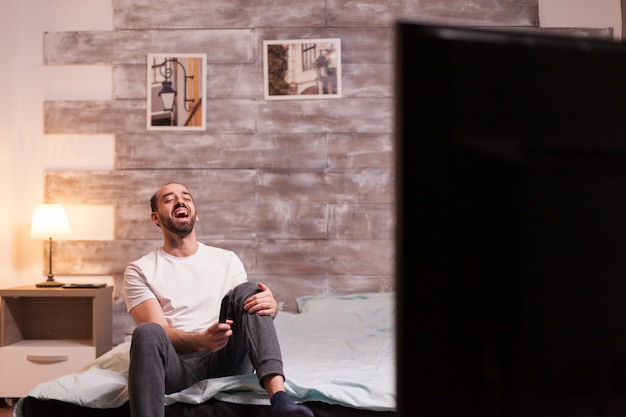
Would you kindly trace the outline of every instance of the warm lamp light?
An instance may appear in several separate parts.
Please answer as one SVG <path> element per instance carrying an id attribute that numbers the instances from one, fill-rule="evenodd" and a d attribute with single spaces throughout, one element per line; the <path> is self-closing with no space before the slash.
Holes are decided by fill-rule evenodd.
<path id="1" fill-rule="evenodd" d="M 49 269 L 48 278 L 46 281 L 36 284 L 37 287 L 59 287 L 64 284 L 55 281 L 52 271 L 52 243 L 53 237 L 61 235 L 69 234 L 71 230 L 69 224 L 64 208 L 62 204 L 39 204 L 34 207 L 31 225 L 30 238 L 45 238 L 49 239 Z"/>

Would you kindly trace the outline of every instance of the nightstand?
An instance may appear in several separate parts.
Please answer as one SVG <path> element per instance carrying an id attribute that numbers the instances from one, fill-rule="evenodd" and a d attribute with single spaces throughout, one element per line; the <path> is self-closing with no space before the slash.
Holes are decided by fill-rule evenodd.
<path id="1" fill-rule="evenodd" d="M 0 398 L 22 398 L 36 385 L 76 371 L 88 363 L 112 348 L 112 327 L 113 287 L 109 286 L 100 288 L 38 288 L 34 286 L 0 289 Z"/>

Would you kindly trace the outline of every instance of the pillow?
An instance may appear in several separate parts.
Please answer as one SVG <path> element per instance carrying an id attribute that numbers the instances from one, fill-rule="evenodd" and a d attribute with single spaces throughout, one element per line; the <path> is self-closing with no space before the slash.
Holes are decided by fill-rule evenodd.
<path id="1" fill-rule="evenodd" d="M 366 293 L 346 295 L 328 296 L 303 296 L 296 299 L 297 308 L 300 313 L 325 312 L 333 311 L 348 312 L 371 311 L 383 308 L 389 308 L 392 312 L 395 308 L 395 292 L 381 292 L 379 293 Z"/>

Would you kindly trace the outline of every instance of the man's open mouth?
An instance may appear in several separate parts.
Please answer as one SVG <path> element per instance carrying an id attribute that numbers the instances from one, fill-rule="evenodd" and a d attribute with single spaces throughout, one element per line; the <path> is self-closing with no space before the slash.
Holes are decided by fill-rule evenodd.
<path id="1" fill-rule="evenodd" d="M 189 216 L 189 212 L 187 208 L 183 207 L 178 207 L 180 208 L 175 209 L 173 213 L 174 217 L 179 218 L 184 218 Z"/>

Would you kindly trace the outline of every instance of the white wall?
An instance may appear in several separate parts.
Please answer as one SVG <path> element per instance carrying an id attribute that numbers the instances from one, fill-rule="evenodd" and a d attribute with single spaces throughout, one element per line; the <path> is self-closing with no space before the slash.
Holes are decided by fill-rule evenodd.
<path id="1" fill-rule="evenodd" d="M 110 99 L 112 83 L 111 67 L 56 67 L 43 65 L 43 35 L 44 31 L 112 30 L 112 0 L 20 0 L 16 1 L 3 1 L 3 9 L 0 15 L 0 44 L 4 59 L 0 67 L 0 187 L 3 199 L 0 208 L 0 287 L 31 284 L 42 280 L 43 242 L 29 239 L 30 219 L 33 205 L 43 202 L 43 174 L 45 169 L 112 169 L 115 139 L 108 135 L 95 136 L 43 135 L 43 101 L 48 99 L 61 100 L 65 99 L 96 100 Z M 619 0 L 539 0 L 541 26 L 614 27 L 621 37 L 621 19 Z M 113 208 L 108 206 L 88 207 L 67 207 L 73 233 L 70 239 L 113 239 Z"/>
<path id="2" fill-rule="evenodd" d="M 21 0 L 3 2 L 3 11 L 0 15 L 0 43 L 3 53 L 3 62 L 0 66 L 0 77 L 3 93 L 0 103 L 0 181 L 3 197 L 0 207 L 0 287 L 30 284 L 46 279 L 42 275 L 43 241 L 29 239 L 30 218 L 34 204 L 43 202 L 43 174 L 45 169 L 110 169 L 113 163 L 114 137 L 106 135 L 88 138 L 68 135 L 43 135 L 43 101 L 49 99 L 107 100 L 111 98 L 112 73 L 110 67 L 56 67 L 43 65 L 43 35 L 45 31 L 86 30 L 112 30 L 112 0 Z M 67 207 L 73 233 L 70 238 L 112 238 L 113 224 L 112 207 Z"/>

